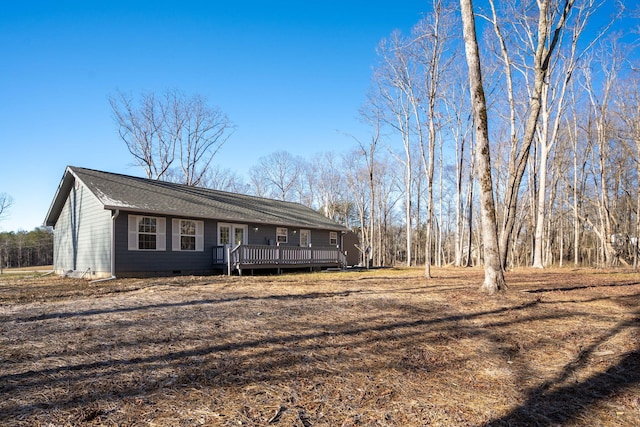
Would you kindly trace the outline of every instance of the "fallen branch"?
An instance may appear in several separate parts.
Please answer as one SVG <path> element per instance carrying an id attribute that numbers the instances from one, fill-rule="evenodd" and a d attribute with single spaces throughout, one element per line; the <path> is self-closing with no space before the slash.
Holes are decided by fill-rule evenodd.
<path id="1" fill-rule="evenodd" d="M 277 422 L 282 414 L 286 408 L 284 406 L 280 405 L 275 412 L 275 414 L 268 420 L 268 424 L 271 424 Z"/>

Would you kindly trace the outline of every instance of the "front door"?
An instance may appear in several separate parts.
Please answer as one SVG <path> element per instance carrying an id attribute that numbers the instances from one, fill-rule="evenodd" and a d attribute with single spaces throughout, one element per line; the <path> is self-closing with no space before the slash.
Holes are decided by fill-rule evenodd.
<path id="1" fill-rule="evenodd" d="M 300 232 L 300 246 L 303 247 L 310 247 L 311 245 L 311 234 L 310 230 L 301 229 Z"/>
<path id="2" fill-rule="evenodd" d="M 232 249 L 241 244 L 247 244 L 248 229 L 247 225 L 224 223 L 218 223 L 218 246 L 224 246 L 224 262 L 227 263 L 228 248 Z"/>
<path id="3" fill-rule="evenodd" d="M 240 244 L 247 244 L 248 229 L 247 225 L 224 223 L 218 223 L 218 245 L 225 246 L 230 246 L 234 247 Z"/>

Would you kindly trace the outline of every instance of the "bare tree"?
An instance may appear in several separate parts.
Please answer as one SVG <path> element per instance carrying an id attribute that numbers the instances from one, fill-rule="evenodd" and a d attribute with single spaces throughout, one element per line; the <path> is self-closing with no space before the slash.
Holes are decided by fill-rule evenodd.
<path id="1" fill-rule="evenodd" d="M 582 199 L 580 196 L 584 192 L 586 163 L 589 156 L 584 154 L 591 152 L 591 141 L 586 138 L 581 138 L 581 133 L 579 117 L 584 113 L 580 110 L 574 90 L 572 91 L 571 113 L 566 119 L 565 129 L 567 130 L 566 134 L 570 144 L 572 153 L 571 175 L 571 179 L 567 186 L 571 191 L 566 196 L 571 199 L 571 203 L 573 223 L 573 240 L 574 266 L 580 265 L 580 254 L 581 246 L 580 242 L 582 221 L 581 217 Z M 588 146 L 580 146 L 581 142 Z"/>
<path id="2" fill-rule="evenodd" d="M 611 237 L 615 230 L 616 219 L 613 213 L 610 191 L 610 181 L 607 176 L 612 172 L 608 163 L 610 156 L 610 142 L 612 138 L 612 110 L 615 84 L 620 72 L 622 64 L 621 58 L 625 57 L 620 48 L 617 38 L 612 38 L 611 42 L 601 47 L 597 54 L 589 60 L 590 67 L 585 67 L 583 71 L 584 79 L 584 87 L 587 93 L 591 110 L 589 116 L 589 130 L 594 139 L 597 150 L 594 154 L 596 158 L 592 166 L 594 170 L 594 179 L 597 179 L 597 189 L 600 193 L 597 200 L 598 224 L 594 224 L 587 218 L 599 239 L 603 263 L 610 267 L 615 259 L 616 252 Z M 600 75 L 594 76 L 593 62 L 600 66 Z"/>
<path id="3" fill-rule="evenodd" d="M 260 158 L 257 165 L 253 166 L 250 170 L 251 181 L 254 185 L 257 195 L 276 198 L 289 201 L 293 200 L 293 191 L 299 178 L 300 168 L 300 161 L 287 151 L 278 151 Z"/>
<path id="4" fill-rule="evenodd" d="M 13 205 L 13 199 L 9 194 L 5 193 L 0 193 L 0 220 L 4 218 L 7 214 L 8 209 Z"/>
<path id="5" fill-rule="evenodd" d="M 453 73 L 450 82 L 444 104 L 444 108 L 451 137 L 455 145 L 456 164 L 455 169 L 455 227 L 454 248 L 455 256 L 454 265 L 463 266 L 464 228 L 464 211 L 463 190 L 465 174 L 470 169 L 465 166 L 465 162 L 469 161 L 467 152 L 471 151 L 466 147 L 471 141 L 470 135 L 471 131 L 471 118 L 469 114 L 468 95 L 468 78 L 464 79 L 462 68 L 455 64 L 457 71 Z"/>
<path id="6" fill-rule="evenodd" d="M 635 147 L 635 165 L 637 177 L 640 177 L 640 77 L 637 72 L 617 85 L 616 102 L 616 113 L 619 119 L 621 128 L 620 132 L 622 139 L 630 142 Z M 638 269 L 638 253 L 639 249 L 638 245 L 640 236 L 640 183 L 638 181 L 636 189 L 636 213 L 635 234 L 632 239 L 633 255 L 634 268 Z"/>
<path id="7" fill-rule="evenodd" d="M 395 131 L 399 135 L 402 142 L 404 157 L 393 154 L 397 161 L 404 166 L 405 223 L 407 266 L 411 265 L 413 245 L 412 241 L 413 227 L 412 209 L 413 187 L 413 164 L 412 141 L 414 113 L 409 95 L 414 92 L 411 84 L 415 81 L 414 66 L 408 62 L 406 45 L 408 41 L 397 31 L 391 34 L 390 40 L 383 40 L 378 47 L 378 53 L 383 63 L 375 70 L 374 77 L 382 113 L 381 121 Z"/>
<path id="8" fill-rule="evenodd" d="M 534 267 L 543 268 L 544 229 L 548 207 L 546 199 L 548 160 L 554 145 L 557 141 L 561 123 L 566 107 L 566 97 L 569 84 L 580 60 L 596 43 L 612 24 L 613 20 L 583 47 L 579 49 L 578 44 L 590 18 L 597 12 L 600 5 L 596 0 L 589 0 L 574 8 L 573 25 L 567 26 L 566 30 L 570 36 L 566 54 L 560 51 L 549 67 L 549 83 L 545 84 L 541 93 L 541 124 L 538 128 L 538 140 L 539 144 L 537 176 L 538 180 L 538 193 L 537 197 L 533 262 Z M 621 7 L 618 12 L 618 16 L 625 9 Z"/>
<path id="9" fill-rule="evenodd" d="M 574 0 L 540 0 L 536 2 L 538 9 L 537 30 L 533 32 L 516 27 L 516 23 L 522 23 L 527 30 L 529 24 L 527 18 L 518 21 L 518 17 L 529 17 L 529 11 L 512 10 L 509 17 L 514 24 L 512 30 L 515 35 L 521 37 L 519 51 L 516 55 L 523 59 L 530 59 L 530 63 L 515 64 L 505 39 L 505 35 L 500 25 L 494 4 L 491 0 L 492 16 L 488 19 L 494 24 L 494 30 L 499 41 L 501 58 L 505 71 L 510 113 L 510 131 L 512 152 L 510 156 L 508 181 L 505 191 L 505 204 L 500 236 L 500 257 L 502 265 L 506 267 L 509 244 L 515 227 L 520 184 L 527 167 L 531 146 L 535 137 L 541 106 L 541 99 L 544 86 L 548 84 L 548 74 L 549 66 L 570 12 L 573 6 Z M 514 67 L 521 72 L 525 81 L 529 82 L 528 71 L 532 72 L 532 82 L 527 86 L 528 94 L 528 112 L 523 125 L 524 131 L 520 142 L 517 134 L 513 74 Z"/>
<path id="10" fill-rule="evenodd" d="M 235 128 L 224 113 L 216 107 L 210 107 L 205 98 L 199 95 L 188 96 L 177 90 L 168 90 L 161 96 L 151 93 L 143 93 L 137 98 L 121 92 L 109 98 L 120 137 L 125 143 L 139 166 L 143 168 L 148 178 L 174 181 L 194 186 L 201 185 L 213 158 L 228 139 Z"/>
<path id="11" fill-rule="evenodd" d="M 344 194 L 343 183 L 342 165 L 338 156 L 332 152 L 327 152 L 318 155 L 315 161 L 317 169 L 317 190 L 316 192 L 319 199 L 319 205 L 326 217 L 331 218 L 338 218 L 340 207 L 346 198 Z"/>
<path id="12" fill-rule="evenodd" d="M 361 109 L 360 113 L 366 122 L 372 126 L 373 132 L 367 145 L 352 135 L 358 146 L 356 152 L 361 155 L 364 160 L 366 168 L 366 178 L 368 185 L 368 196 L 369 208 L 368 225 L 362 224 L 363 228 L 362 238 L 362 246 L 369 249 L 366 261 L 368 266 L 370 260 L 379 260 L 378 252 L 381 248 L 375 238 L 376 222 L 376 214 L 375 216 L 377 194 L 376 181 L 377 177 L 376 152 L 380 139 L 381 113 L 380 108 L 375 98 L 370 98 L 365 107 Z"/>
<path id="13" fill-rule="evenodd" d="M 472 0 L 460 0 L 465 49 L 467 59 L 471 98 L 476 138 L 476 161 L 479 175 L 482 229 L 482 239 L 484 247 L 484 258 L 485 278 L 481 289 L 490 294 L 506 289 L 498 241 L 496 215 L 493 193 L 493 186 L 491 174 L 491 159 L 490 155 L 487 112 L 476 32 Z"/>
<path id="14" fill-rule="evenodd" d="M 234 128 L 225 114 L 218 109 L 208 106 L 205 98 L 198 95 L 189 98 L 183 97 L 178 98 L 178 105 L 183 105 L 183 131 L 178 136 L 178 140 L 180 156 L 180 168 L 183 177 L 178 181 L 193 186 L 199 185 L 216 154 L 228 139 Z"/>
<path id="15" fill-rule="evenodd" d="M 120 138 L 124 141 L 139 166 L 143 168 L 148 178 L 164 180 L 175 158 L 176 138 L 167 138 L 166 130 L 168 118 L 177 116 L 176 111 L 175 98 L 167 93 L 164 100 L 160 101 L 154 93 L 142 93 L 137 100 L 132 96 L 121 92 L 109 98 Z M 173 134 L 181 132 L 182 122 L 177 120 Z"/>
<path id="16" fill-rule="evenodd" d="M 249 192 L 259 197 L 268 197 L 270 193 L 268 192 L 270 191 L 269 184 L 263 175 L 263 171 L 256 166 L 254 166 L 249 169 L 248 173 L 249 177 L 248 180 Z"/>
<path id="17" fill-rule="evenodd" d="M 414 113 L 422 162 L 427 181 L 427 216 L 425 246 L 425 277 L 431 277 L 432 244 L 433 220 L 434 213 L 433 204 L 433 187 L 435 160 L 435 150 L 439 128 L 443 127 L 438 118 L 443 116 L 438 110 L 438 106 L 443 102 L 442 89 L 444 81 L 444 74 L 448 69 L 451 62 L 451 55 L 447 56 L 448 45 L 453 35 L 454 24 L 452 17 L 452 9 L 446 8 L 441 0 L 432 0 L 432 12 L 415 26 L 413 32 L 415 43 L 414 55 L 420 67 L 421 72 L 417 80 L 422 84 L 413 84 L 418 90 L 412 90 L 409 96 Z M 423 113 L 427 129 L 426 145 L 421 123 L 423 119 L 419 111 Z"/>
<path id="18" fill-rule="evenodd" d="M 391 231 L 393 227 L 394 219 L 394 213 L 403 196 L 401 189 L 402 185 L 401 183 L 402 179 L 401 174 L 395 166 L 394 159 L 387 157 L 381 157 L 376 162 L 376 168 L 375 183 L 377 196 L 376 201 L 377 232 L 378 240 L 377 245 L 380 249 L 378 253 L 377 265 L 391 265 L 396 255 L 394 246 L 395 242 L 391 237 Z"/>
<path id="19" fill-rule="evenodd" d="M 361 150 L 357 149 L 352 152 L 348 153 L 343 157 L 343 161 L 346 166 L 344 176 L 348 190 L 349 198 L 353 203 L 357 213 L 357 221 L 356 228 L 361 231 L 360 243 L 361 241 L 360 253 L 361 265 L 369 266 L 371 237 L 371 227 L 367 223 L 367 219 L 373 217 L 368 210 L 372 198 L 369 193 L 370 189 L 370 181 L 366 178 L 370 171 L 367 166 L 368 156 L 361 156 Z M 369 250 L 365 249 L 369 246 Z"/>
<path id="20" fill-rule="evenodd" d="M 300 157 L 297 158 L 299 174 L 298 178 L 294 184 L 293 192 L 295 195 L 294 201 L 300 203 L 313 209 L 318 206 L 316 198 L 316 184 L 318 172 L 318 167 L 313 160 L 307 160 Z"/>
<path id="21" fill-rule="evenodd" d="M 247 193 L 249 189 L 243 178 L 235 171 L 227 168 L 221 168 L 217 166 L 209 168 L 206 173 L 201 182 L 201 185 L 208 188 L 225 191 L 239 193 Z"/>
<path id="22" fill-rule="evenodd" d="M 358 191 L 367 196 L 368 200 L 363 200 L 360 207 L 361 213 L 362 229 L 362 247 L 365 251 L 369 248 L 368 258 L 365 262 L 372 261 L 374 265 L 388 265 L 394 254 L 388 231 L 391 227 L 391 220 L 396 206 L 405 193 L 400 184 L 398 175 L 402 173 L 393 163 L 398 161 L 396 156 L 386 157 L 379 148 L 384 137 L 382 130 L 385 118 L 385 99 L 372 93 L 368 97 L 366 102 L 360 112 L 365 122 L 371 126 L 372 132 L 369 140 L 365 142 L 354 136 L 348 135 L 355 141 L 357 146 L 354 151 L 354 164 L 361 164 L 360 179 L 366 181 L 367 186 L 362 185 Z M 350 169 L 350 165 L 345 165 L 346 170 Z M 352 197 L 353 189 L 348 197 Z M 349 187 L 354 183 L 348 182 Z M 368 202 L 368 213 L 367 209 L 366 202 Z"/>

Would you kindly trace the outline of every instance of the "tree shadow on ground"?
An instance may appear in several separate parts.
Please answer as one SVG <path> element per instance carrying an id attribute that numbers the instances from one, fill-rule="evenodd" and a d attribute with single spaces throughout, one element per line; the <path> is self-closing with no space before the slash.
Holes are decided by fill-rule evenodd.
<path id="1" fill-rule="evenodd" d="M 82 404 L 84 400 L 114 400 L 150 393 L 162 387 L 163 378 L 158 382 L 136 376 L 138 381 L 130 383 L 124 382 L 116 388 L 117 378 L 123 375 L 164 370 L 168 368 L 177 376 L 170 381 L 181 384 L 216 386 L 240 386 L 261 381 L 268 382 L 291 381 L 303 370 L 313 376 L 327 375 L 330 369 L 347 369 L 354 372 L 385 368 L 358 359 L 359 351 L 376 347 L 382 352 L 395 355 L 393 365 L 400 372 L 416 367 L 410 364 L 405 366 L 400 358 L 413 343 L 422 341 L 449 340 L 477 327 L 460 325 L 461 321 L 504 313 L 515 310 L 527 310 L 540 303 L 534 301 L 525 304 L 433 318 L 408 321 L 388 321 L 382 324 L 368 326 L 365 320 L 358 325 L 346 324 L 337 325 L 332 321 L 322 324 L 309 325 L 307 334 L 295 333 L 275 334 L 259 338 L 170 351 L 120 358 L 103 349 L 102 357 L 79 363 L 66 363 L 56 366 L 45 366 L 17 373 L 0 375 L 0 394 L 7 396 L 13 393 L 37 396 L 36 390 L 74 384 L 90 382 L 99 377 L 106 384 L 113 382 L 114 386 L 98 391 L 98 387 L 85 397 L 70 392 L 52 399 L 31 398 L 27 404 L 15 403 L 5 405 L 6 412 L 28 416 L 43 410 L 65 410 Z M 83 351 L 100 355 L 100 349 L 83 347 Z M 519 322 L 531 321 L 531 317 L 522 317 Z M 253 373 L 249 375 L 237 373 L 244 370 Z M 60 355 L 60 361 L 72 355 Z M 333 366 L 324 366 L 323 359 Z M 563 315 L 554 315 L 555 320 Z M 124 345 L 119 343 L 118 348 L 122 349 Z"/>
<path id="2" fill-rule="evenodd" d="M 584 381 L 562 385 L 583 365 L 600 343 L 628 328 L 636 328 L 640 326 L 640 316 L 629 321 L 621 323 L 598 341 L 582 351 L 576 359 L 565 367 L 555 380 L 546 382 L 528 392 L 526 401 L 503 417 L 485 423 L 482 427 L 490 427 L 524 425 L 549 426 L 563 425 L 574 420 L 591 406 L 626 390 L 637 387 L 640 382 L 640 347 L 625 354 L 618 363 L 605 371 L 595 373 Z"/>
<path id="3" fill-rule="evenodd" d="M 348 297 L 353 294 L 378 294 L 385 291 L 374 291 L 363 289 L 348 289 L 334 292 L 313 292 L 289 294 L 276 294 L 260 296 L 244 295 L 226 298 L 212 299 L 196 299 L 187 301 L 173 302 L 168 302 L 153 304 L 101 309 L 93 309 L 81 311 L 61 311 L 41 314 L 32 316 L 16 318 L 11 318 L 7 316 L 6 319 L 20 323 L 42 321 L 54 319 L 62 319 L 93 316 L 107 314 L 134 312 L 146 310 L 179 308 L 190 306 L 208 305 L 228 303 L 243 301 L 272 301 L 305 300 L 340 297 Z M 429 290 L 429 287 L 421 286 L 423 287 L 406 288 L 399 291 L 394 289 L 393 292 L 398 293 L 417 293 Z M 0 320 L 4 320 L 1 315 Z"/>
<path id="4" fill-rule="evenodd" d="M 615 395 L 620 392 L 637 386 L 640 382 L 640 349 L 628 354 L 616 365 L 602 372 L 596 374 L 582 382 L 561 387 L 550 391 L 548 383 L 531 391 L 525 403 L 501 418 L 488 422 L 484 426 L 499 426 L 530 425 L 542 426 L 559 425 L 569 422 L 591 405 Z"/>
<path id="5" fill-rule="evenodd" d="M 606 284 L 588 285 L 566 286 L 560 286 L 552 288 L 546 288 L 526 290 L 523 292 L 532 293 L 542 293 L 558 291 L 566 291 L 581 290 L 597 288 L 610 287 L 619 287 L 634 286 L 639 284 L 639 282 L 631 282 L 629 283 L 620 283 Z"/>
<path id="6" fill-rule="evenodd" d="M 347 291 L 327 292 L 314 292 L 298 294 L 277 294 L 257 297 L 247 295 L 228 298 L 212 299 L 199 299 L 187 301 L 161 303 L 135 306 L 103 309 L 94 309 L 82 311 L 55 312 L 20 318 L 12 318 L 11 320 L 19 323 L 41 321 L 45 320 L 70 318 L 129 312 L 133 312 L 145 310 L 177 308 L 191 306 L 219 304 L 240 301 L 299 300 L 340 297 L 346 297 L 353 293 L 357 293 L 362 292 L 357 290 L 354 291 L 348 290 Z"/>
<path id="7" fill-rule="evenodd" d="M 25 420 L 43 412 L 73 415 L 78 423 L 94 420 L 132 399 L 155 400 L 159 394 L 179 395 L 183 388 L 209 390 L 244 387 L 259 384 L 288 384 L 312 378 L 311 386 L 316 386 L 329 378 L 379 371 L 390 371 L 400 375 L 414 375 L 418 370 L 441 371 L 445 375 L 465 364 L 470 355 L 435 354 L 435 360 L 423 357 L 415 343 L 437 344 L 442 348 L 457 341 L 484 336 L 513 324 L 525 325 L 550 320 L 558 321 L 587 313 L 555 310 L 553 306 L 557 301 L 530 301 L 501 304 L 479 309 L 433 312 L 440 304 L 392 303 L 397 316 L 388 317 L 388 301 L 382 298 L 371 301 L 353 316 L 340 322 L 330 317 L 314 317 L 302 323 L 294 316 L 288 328 L 262 332 L 244 337 L 225 336 L 212 327 L 198 340 L 181 345 L 182 335 L 170 338 L 155 328 L 153 334 L 143 334 L 141 339 L 120 340 L 108 347 L 92 338 L 71 351 L 65 350 L 46 359 L 51 363 L 36 363 L 11 373 L 0 373 L 0 394 L 8 398 L 0 406 L 0 425 L 18 414 Z M 585 414 L 588 407 L 640 383 L 640 349 L 632 347 L 630 352 L 622 355 L 619 363 L 603 372 L 597 372 L 583 382 L 570 384 L 568 380 L 577 370 L 587 364 L 587 359 L 602 342 L 624 330 L 638 327 L 638 318 L 618 324 L 585 350 L 553 379 L 524 393 L 525 402 L 503 417 L 487 422 L 484 426 L 560 424 Z M 70 327 L 87 329 L 84 322 L 95 322 L 102 328 L 122 329 L 119 322 L 105 323 L 89 318 L 94 315 L 109 313 L 131 314 L 137 311 L 156 310 L 165 314 L 153 317 L 145 312 L 142 321 L 151 323 L 160 320 L 173 321 L 176 309 L 209 309 L 218 316 L 216 304 L 226 302 L 254 302 L 277 303 L 272 312 L 274 316 L 294 308 L 313 311 L 316 301 L 343 305 L 345 310 L 355 303 L 344 297 L 376 292 L 363 290 L 258 296 L 240 295 L 225 297 L 68 312 L 15 319 L 19 321 L 49 320 L 48 324 L 55 324 L 60 318 L 79 317 Z M 149 352 L 124 351 L 131 347 L 148 348 Z M 364 308 L 377 307 L 381 309 L 368 315 Z M 86 414 L 76 417 L 74 412 L 87 410 Z M 336 387 L 334 391 L 340 395 L 342 388 Z M 412 293 L 422 288 L 407 288 Z M 60 330 L 61 335 L 74 332 Z"/>

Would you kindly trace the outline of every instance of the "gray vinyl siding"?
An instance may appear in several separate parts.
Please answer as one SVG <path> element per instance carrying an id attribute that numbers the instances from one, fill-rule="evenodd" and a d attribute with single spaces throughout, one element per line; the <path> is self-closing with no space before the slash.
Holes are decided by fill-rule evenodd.
<path id="1" fill-rule="evenodd" d="M 159 251 L 128 250 L 128 230 L 129 212 L 121 212 L 116 221 L 116 276 L 121 275 L 163 274 L 208 273 L 213 272 L 213 246 L 217 244 L 217 225 L 215 221 L 204 220 L 204 251 L 172 251 L 172 218 L 189 219 L 189 216 L 179 217 L 159 216 L 151 214 L 147 216 L 166 218 L 166 250 Z"/>
<path id="2" fill-rule="evenodd" d="M 72 187 L 70 191 L 54 228 L 54 268 L 59 273 L 74 271 L 88 272 L 88 277 L 101 277 L 111 275 L 111 246 L 110 242 L 111 228 L 111 212 L 103 210 L 103 206 L 85 186 L 79 184 Z"/>
<path id="3" fill-rule="evenodd" d="M 249 244 L 262 245 L 276 245 L 276 226 L 260 224 L 261 225 L 249 224 Z M 313 229 L 306 229 L 311 231 L 311 244 L 315 247 L 327 247 L 331 246 L 329 243 L 329 230 Z M 301 228 L 283 227 L 288 229 L 288 240 L 286 244 L 282 244 L 280 245 L 293 246 L 300 246 L 300 232 Z M 340 238 L 341 234 L 338 230 L 338 244 L 340 244 Z M 254 230 L 257 226 L 258 230 Z"/>
<path id="4" fill-rule="evenodd" d="M 212 220 L 204 220 L 204 251 L 172 251 L 172 218 L 190 219 L 188 216 L 179 217 L 167 216 L 160 216 L 151 214 L 147 216 L 165 218 L 165 228 L 166 250 L 129 250 L 128 246 L 129 230 L 129 212 L 121 211 L 116 221 L 116 276 L 146 275 L 197 274 L 214 273 L 216 267 L 213 263 L 213 248 L 218 244 L 218 221 Z M 276 226 L 260 224 L 235 223 L 241 225 L 248 225 L 248 244 L 275 244 Z M 329 246 L 329 230 L 319 230 L 313 229 L 311 233 L 311 242 L 314 247 Z M 299 228 L 289 228 L 289 238 L 287 246 L 299 246 Z M 143 215 L 138 212 L 134 215 Z M 297 234 L 292 234 L 295 229 Z"/>

